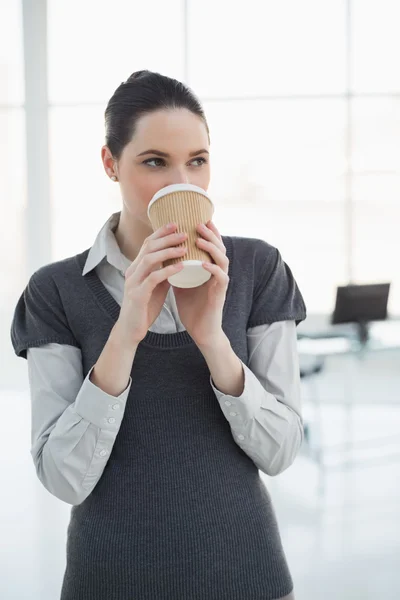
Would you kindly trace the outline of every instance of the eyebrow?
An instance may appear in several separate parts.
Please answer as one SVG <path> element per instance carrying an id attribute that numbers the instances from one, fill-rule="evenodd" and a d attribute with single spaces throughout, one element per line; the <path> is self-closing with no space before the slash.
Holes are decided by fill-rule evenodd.
<path id="1" fill-rule="evenodd" d="M 155 149 L 149 149 L 137 155 L 138 156 L 140 156 L 148 154 L 153 154 L 162 157 L 169 158 L 169 154 L 166 153 Z M 204 153 L 210 154 L 209 153 L 206 149 L 202 149 L 197 151 L 189 153 L 190 158 L 191 157 Z"/>

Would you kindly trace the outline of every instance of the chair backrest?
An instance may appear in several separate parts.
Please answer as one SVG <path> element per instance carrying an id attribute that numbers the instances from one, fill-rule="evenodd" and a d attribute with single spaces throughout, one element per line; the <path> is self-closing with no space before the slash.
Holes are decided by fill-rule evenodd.
<path id="1" fill-rule="evenodd" d="M 316 359 L 315 363 L 308 368 L 307 369 L 303 368 L 300 369 L 300 378 L 303 378 L 311 376 L 321 372 L 322 371 L 324 366 L 324 362 L 323 359 Z"/>

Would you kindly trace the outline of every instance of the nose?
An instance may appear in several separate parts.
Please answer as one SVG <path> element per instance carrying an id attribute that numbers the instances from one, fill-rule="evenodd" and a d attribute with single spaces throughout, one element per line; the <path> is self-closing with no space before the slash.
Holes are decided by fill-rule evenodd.
<path id="1" fill-rule="evenodd" d="M 165 184 L 168 185 L 183 183 L 190 183 L 189 179 L 189 175 L 185 168 L 177 168 L 174 172 L 170 174 L 169 181 Z"/>

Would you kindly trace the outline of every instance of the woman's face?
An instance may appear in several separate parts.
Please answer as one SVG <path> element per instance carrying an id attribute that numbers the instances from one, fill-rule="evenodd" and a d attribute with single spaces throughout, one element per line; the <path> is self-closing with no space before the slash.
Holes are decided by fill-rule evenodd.
<path id="1" fill-rule="evenodd" d="M 120 185 L 125 208 L 134 217 L 148 223 L 147 208 L 152 198 L 157 191 L 168 185 L 180 183 L 190 183 L 207 190 L 210 180 L 209 145 L 207 129 L 201 118 L 188 110 L 180 108 L 156 111 L 143 116 L 137 121 L 135 133 L 131 141 L 124 149 L 118 164 L 113 163 L 111 155 L 107 147 L 103 147 L 103 160 L 106 171 L 110 175 L 110 167 L 115 171 Z"/>

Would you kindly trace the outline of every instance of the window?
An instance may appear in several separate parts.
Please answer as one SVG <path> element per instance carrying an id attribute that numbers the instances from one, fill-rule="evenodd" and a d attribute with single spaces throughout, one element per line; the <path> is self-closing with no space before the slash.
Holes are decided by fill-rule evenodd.
<path id="1" fill-rule="evenodd" d="M 93 0 L 61 2 L 57 0 L 48 0 L 48 28 L 49 92 L 50 102 L 55 105 L 70 104 L 106 103 L 117 87 L 135 71 L 145 69 L 156 70 L 182 80 L 184 63 L 183 42 L 184 36 L 182 2 L 178 0 L 153 0 L 149 2 L 129 2 L 125 0 L 114 0 L 112 4 L 106 0 Z"/>
<path id="2" fill-rule="evenodd" d="M 190 83 L 200 96 L 216 98 L 262 96 L 267 95 L 332 94 L 345 93 L 345 1 L 341 0 L 254 0 L 235 2 L 231 0 L 204 0 L 200 2 L 189 0 L 189 69 Z"/>
<path id="3" fill-rule="evenodd" d="M 245 3 L 228 0 L 176 0 L 135 3 L 118 0 L 112 5 L 104 0 L 59 2 L 47 0 L 49 123 L 49 178 L 51 198 L 51 233 L 52 254 L 48 262 L 78 253 L 91 245 L 97 232 L 111 213 L 121 209 L 119 189 L 104 173 L 100 153 L 104 140 L 104 109 L 117 86 L 136 70 L 152 69 L 187 82 L 203 103 L 210 127 L 212 176 L 210 190 L 216 205 L 215 219 L 222 233 L 260 238 L 278 247 L 298 281 L 310 313 L 332 311 L 337 284 L 392 281 L 389 311 L 400 315 L 400 237 L 397 230 L 400 217 L 400 79 L 398 67 L 400 6 L 397 0 L 281 0 L 249 0 Z M 3 218 L 0 226 L 1 278 L 9 283 L 0 300 L 1 326 L 7 328 L 16 297 L 26 284 L 26 258 L 31 252 L 26 231 L 26 166 L 22 2 L 0 0 L 0 53 L 0 199 Z"/>
<path id="4" fill-rule="evenodd" d="M 0 20 L 0 107 L 7 107 L 20 106 L 24 101 L 23 64 L 22 25 L 22 8 L 21 3 L 15 0 L 0 0 L 0 13 L 2 17 Z"/>
<path id="5" fill-rule="evenodd" d="M 352 192 L 354 212 L 353 263 L 355 280 L 365 282 L 378 282 L 386 280 L 392 282 L 389 311 L 398 314 L 400 307 L 400 280 L 398 263 L 400 254 L 399 228 L 400 220 L 400 98 L 356 98 L 352 104 L 353 144 L 352 158 L 353 162 Z"/>
<path id="6" fill-rule="evenodd" d="M 400 21 L 400 5 L 398 0 L 351 0 L 351 13 L 352 57 L 351 66 L 353 74 L 353 90 L 357 93 L 379 93 L 388 94 L 400 91 L 400 75 L 397 63 L 400 55 L 400 38 L 398 25 Z"/>
<path id="7" fill-rule="evenodd" d="M 0 362 L 0 382 L 10 389 L 15 384 L 14 357 L 9 341 L 9 330 L 14 307 L 21 292 L 26 283 L 26 238 L 25 221 L 26 199 L 26 162 L 24 97 L 22 27 L 22 14 L 20 2 L 0 0 L 0 9 L 2 17 L 0 21 L 0 210 L 1 214 L 0 225 L 0 279 L 2 283 L 0 298 L 0 354 L 2 358 Z"/>

